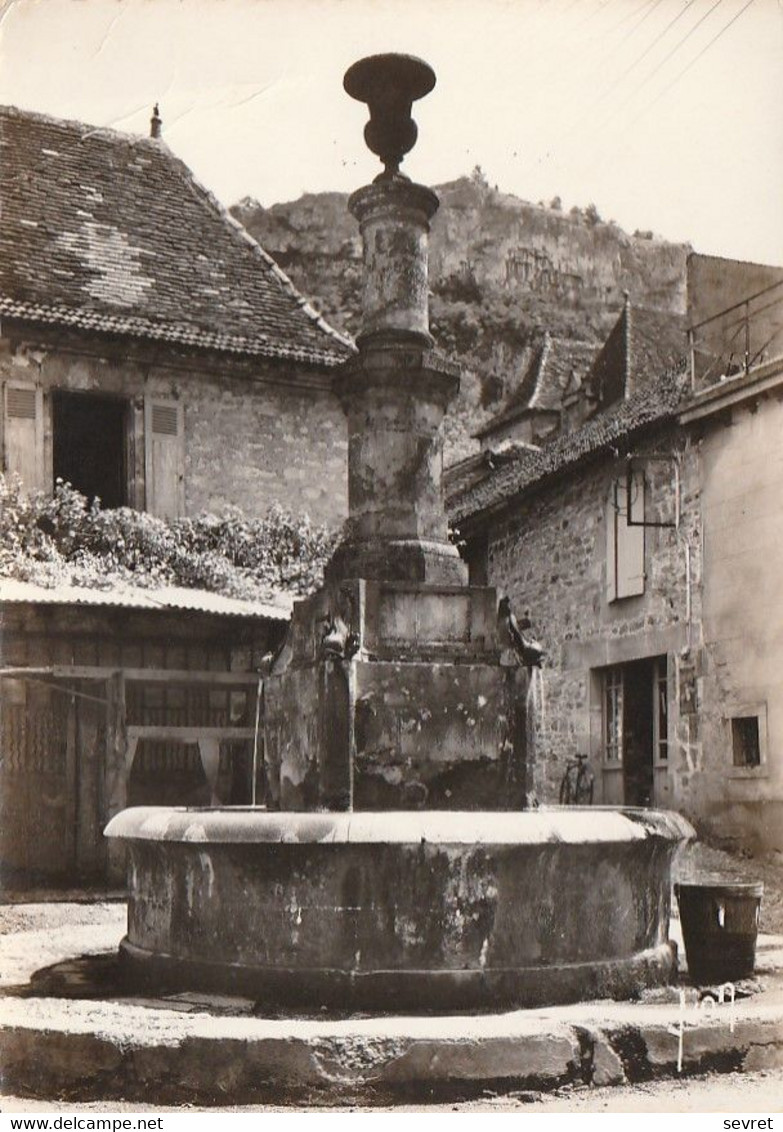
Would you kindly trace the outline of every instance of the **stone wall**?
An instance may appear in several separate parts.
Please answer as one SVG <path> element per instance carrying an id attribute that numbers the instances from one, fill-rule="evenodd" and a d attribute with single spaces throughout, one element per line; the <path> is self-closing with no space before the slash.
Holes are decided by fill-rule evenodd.
<path id="1" fill-rule="evenodd" d="M 700 600 L 700 545 L 698 485 L 698 450 L 688 446 L 683 435 L 671 430 L 645 439 L 638 452 L 680 454 L 682 520 L 679 530 L 646 528 L 644 595 L 607 602 L 607 502 L 613 478 L 624 475 L 625 462 L 605 458 L 542 487 L 489 529 L 489 582 L 508 594 L 518 614 L 528 609 L 536 632 L 548 652 L 543 670 L 543 706 L 537 710 L 535 787 L 541 801 L 556 802 L 567 759 L 578 752 L 589 753 L 601 797 L 602 791 L 600 685 L 594 669 L 663 654 L 668 658 L 671 768 L 667 780 L 655 783 L 662 803 L 673 804 L 687 793 L 687 781 L 683 783 L 684 753 L 694 736 L 680 733 L 684 726 L 676 709 L 679 654 L 689 644 L 688 612 L 693 616 L 692 643 L 697 650 Z M 672 521 L 675 507 L 674 464 L 670 460 L 645 460 L 647 519 Z M 689 568 L 691 581 L 689 600 L 686 576 Z"/>
<path id="2" fill-rule="evenodd" d="M 28 384 L 42 390 L 39 467 L 35 486 L 51 490 L 53 483 L 52 397 L 55 391 L 102 394 L 127 400 L 128 412 L 126 467 L 129 504 L 142 510 L 149 505 L 145 481 L 145 397 L 162 398 L 182 407 L 183 451 L 182 514 L 194 515 L 203 510 L 219 511 L 230 503 L 252 516 L 263 514 L 275 501 L 295 511 L 307 511 L 314 520 L 338 527 L 347 512 L 347 439 L 344 415 L 330 389 L 330 375 L 290 362 L 260 360 L 244 364 L 231 359 L 134 347 L 108 346 L 99 353 L 97 345 L 41 332 L 34 341 L 8 336 L 0 348 L 0 382 Z"/>
<path id="3" fill-rule="evenodd" d="M 704 626 L 705 660 L 702 688 L 703 745 L 709 757 L 702 775 L 693 775 L 693 802 L 723 837 L 747 840 L 750 833 L 756 846 L 783 848 L 783 593 L 783 496 L 780 491 L 783 469 L 780 440 L 783 431 L 783 403 L 773 396 L 733 406 L 728 414 L 708 422 L 702 443 L 704 524 Z M 734 766 L 731 717 L 758 717 L 761 763 L 754 767 Z"/>
<path id="4" fill-rule="evenodd" d="M 195 514 L 202 510 L 219 511 L 227 504 L 239 506 L 249 515 L 263 513 L 273 501 L 297 511 L 305 511 L 315 520 L 337 527 L 347 513 L 347 444 L 345 419 L 334 397 L 325 390 L 290 387 L 258 381 L 251 383 L 231 377 L 211 378 L 198 377 L 189 383 L 185 397 L 185 487 L 186 513 Z"/>

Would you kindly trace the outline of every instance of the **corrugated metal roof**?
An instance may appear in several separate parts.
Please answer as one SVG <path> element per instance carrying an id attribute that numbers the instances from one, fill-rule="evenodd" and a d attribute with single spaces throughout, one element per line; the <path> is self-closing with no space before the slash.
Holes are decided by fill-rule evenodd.
<path id="1" fill-rule="evenodd" d="M 201 590 L 172 586 L 149 590 L 131 586 L 103 590 L 69 585 L 48 588 L 35 583 L 3 578 L 0 582 L 0 604 L 41 604 L 125 608 L 143 610 L 179 610 L 217 615 L 253 618 L 285 622 L 289 619 L 294 600 L 291 595 L 279 593 L 269 602 L 241 600 Z"/>

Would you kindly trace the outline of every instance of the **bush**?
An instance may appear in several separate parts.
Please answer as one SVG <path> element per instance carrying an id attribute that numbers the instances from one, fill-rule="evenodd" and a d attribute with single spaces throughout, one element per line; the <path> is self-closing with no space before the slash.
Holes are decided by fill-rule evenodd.
<path id="1" fill-rule="evenodd" d="M 58 481 L 54 495 L 27 495 L 17 477 L 8 479 L 0 474 L 0 575 L 50 586 L 70 584 L 95 588 L 111 588 L 122 583 L 151 588 L 166 584 L 205 589 L 239 598 L 262 599 L 282 590 L 302 595 L 312 591 L 322 582 L 323 568 L 337 542 L 334 532 L 313 523 L 307 515 L 297 515 L 275 504 L 262 519 L 248 519 L 238 508 L 228 508 L 219 516 L 208 514 L 168 522 L 129 508 L 102 510 L 97 502 L 91 503 L 70 485 Z"/>

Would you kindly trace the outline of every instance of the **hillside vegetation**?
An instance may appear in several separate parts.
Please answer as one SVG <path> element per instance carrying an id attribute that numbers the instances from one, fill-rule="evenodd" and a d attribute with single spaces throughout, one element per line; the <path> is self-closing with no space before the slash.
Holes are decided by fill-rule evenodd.
<path id="1" fill-rule="evenodd" d="M 636 305 L 684 314 L 687 246 L 668 243 L 647 232 L 629 235 L 614 223 L 603 221 L 594 206 L 564 212 L 556 199 L 548 205 L 533 205 L 489 186 L 478 168 L 472 175 L 436 188 L 442 204 L 433 222 L 430 246 L 431 327 L 437 343 L 463 366 L 462 391 L 446 425 L 447 458 L 453 461 L 475 449 L 469 434 L 495 412 L 520 379 L 534 344 L 542 332 L 598 344 L 616 319 L 626 289 Z M 331 323 L 354 334 L 359 331 L 361 304 L 361 241 L 357 224 L 348 211 L 346 194 L 322 193 L 266 208 L 251 199 L 242 201 L 231 210 Z"/>

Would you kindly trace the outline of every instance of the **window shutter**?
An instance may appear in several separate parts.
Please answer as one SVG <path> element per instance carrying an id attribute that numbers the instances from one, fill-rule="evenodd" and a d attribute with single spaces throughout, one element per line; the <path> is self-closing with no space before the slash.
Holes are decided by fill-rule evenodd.
<path id="1" fill-rule="evenodd" d="M 644 499 L 645 489 L 643 473 L 634 471 L 630 479 L 630 500 L 628 496 L 628 480 L 618 481 L 618 500 L 620 505 L 617 517 L 618 526 L 617 539 L 617 599 L 644 594 L 644 525 L 630 526 L 628 522 L 629 518 L 635 523 L 644 524 Z"/>
<path id="2" fill-rule="evenodd" d="M 41 388 L 30 385 L 9 384 L 4 386 L 4 451 L 3 468 L 7 474 L 18 474 L 28 492 L 44 489 L 43 420 L 43 396 Z"/>
<path id="3" fill-rule="evenodd" d="M 606 571 L 606 599 L 608 603 L 617 599 L 617 549 L 618 493 L 618 481 L 612 481 L 606 506 L 606 524 L 607 546 Z"/>
<path id="4" fill-rule="evenodd" d="M 645 486 L 643 473 L 635 470 L 630 477 L 630 502 L 628 495 L 628 480 L 619 478 L 613 483 L 607 514 L 607 600 L 612 601 L 643 594 L 645 578 L 644 567 L 644 540 Z M 629 518 L 637 525 L 629 525 Z"/>
<path id="5" fill-rule="evenodd" d="M 157 517 L 171 519 L 181 516 L 184 510 L 184 416 L 182 402 L 148 397 L 145 401 L 145 454 L 146 510 Z"/>

